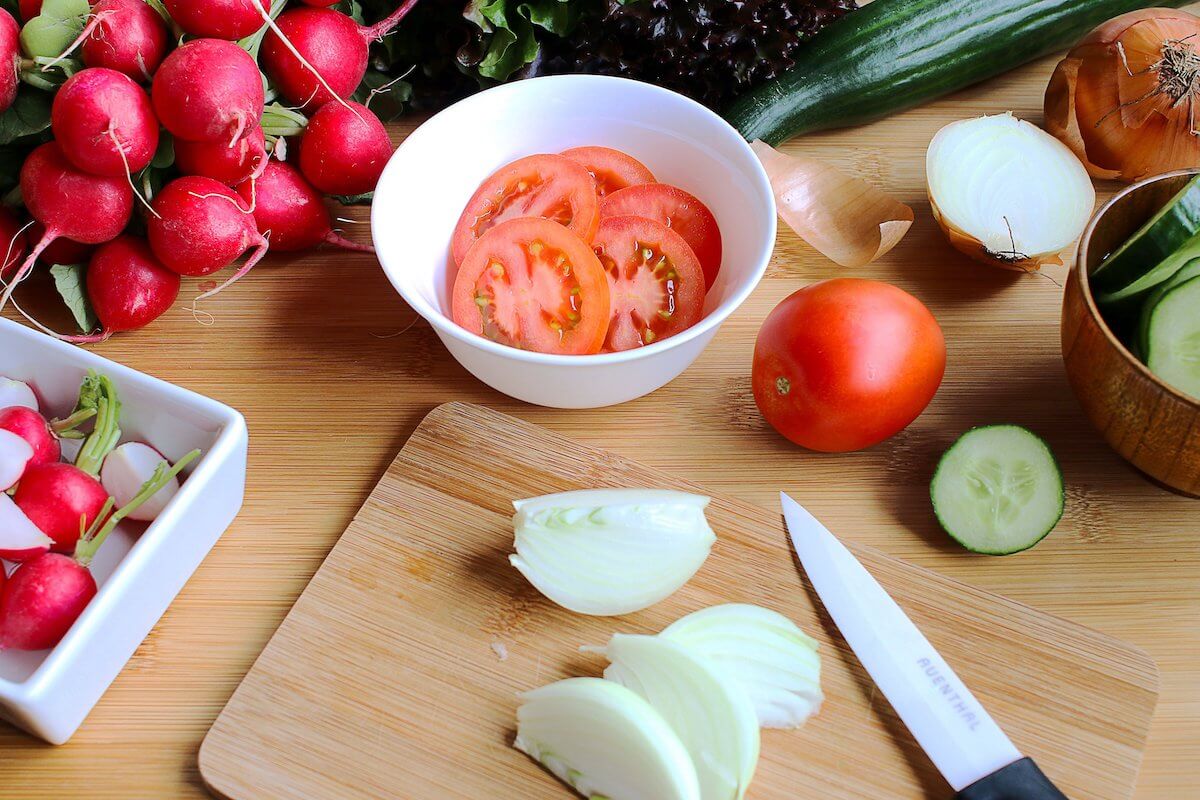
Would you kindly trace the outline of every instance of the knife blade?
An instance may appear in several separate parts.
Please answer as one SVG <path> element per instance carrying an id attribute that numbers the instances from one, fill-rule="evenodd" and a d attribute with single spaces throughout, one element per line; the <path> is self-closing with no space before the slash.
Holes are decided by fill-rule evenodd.
<path id="1" fill-rule="evenodd" d="M 792 544 L 812 585 L 850 647 L 929 758 L 963 800 L 1017 798 L 1065 798 L 1028 758 L 1023 756 L 912 621 L 846 547 L 815 518 L 789 496 L 781 492 L 783 512 Z"/>

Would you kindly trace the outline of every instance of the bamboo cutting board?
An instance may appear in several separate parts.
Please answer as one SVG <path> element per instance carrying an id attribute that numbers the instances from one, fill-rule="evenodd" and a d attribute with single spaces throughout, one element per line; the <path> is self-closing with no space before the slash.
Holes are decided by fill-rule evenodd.
<path id="1" fill-rule="evenodd" d="M 581 644 L 602 644 L 612 632 L 656 632 L 687 612 L 724 601 L 754 602 L 781 611 L 821 641 L 825 704 L 820 714 L 799 731 L 766 731 L 751 800 L 817 797 L 836 799 L 948 797 L 951 793 L 853 657 L 800 575 L 777 512 L 715 497 L 708 516 L 719 538 L 706 565 L 682 591 L 651 609 L 620 618 L 583 617 L 558 608 L 535 592 L 505 560 L 511 549 L 511 499 L 551 492 L 601 486 L 646 486 L 701 491 L 700 487 L 475 405 L 450 404 L 434 409 L 413 434 L 214 724 L 200 751 L 200 774 L 214 794 L 232 800 L 379 798 L 556 800 L 573 795 L 511 745 L 518 693 L 570 675 L 598 675 L 604 662 L 576 651 Z M 1144 653 L 1117 640 L 861 547 L 857 554 L 956 669 L 1022 751 L 1032 756 L 1073 800 L 1130 798 L 1157 695 L 1157 668 Z"/>

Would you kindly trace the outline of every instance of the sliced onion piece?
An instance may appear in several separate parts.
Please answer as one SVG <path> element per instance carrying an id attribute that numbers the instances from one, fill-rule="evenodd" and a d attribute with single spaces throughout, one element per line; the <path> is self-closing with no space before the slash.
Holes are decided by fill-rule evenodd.
<path id="1" fill-rule="evenodd" d="M 160 465 L 170 466 L 162 454 L 148 445 L 138 442 L 129 442 L 119 446 L 106 456 L 102 465 L 100 475 L 102 486 L 114 499 L 117 508 L 121 508 L 134 498 Z M 128 515 L 130 519 L 147 522 L 153 521 L 179 490 L 180 485 L 177 478 L 171 477 L 163 487 Z"/>
<path id="2" fill-rule="evenodd" d="M 34 524 L 7 494 L 0 492 L 0 558 L 12 561 L 22 561 L 47 552 L 54 542 Z"/>
<path id="3" fill-rule="evenodd" d="M 518 712 L 518 732 L 513 746 L 530 756 L 585 797 L 615 800 L 702 800 L 695 768 L 678 735 L 649 703 L 626 687 L 597 678 L 569 678 L 524 694 Z"/>
<path id="4" fill-rule="evenodd" d="M 0 375 L 0 409 L 16 406 L 21 406 L 29 408 L 35 411 L 39 411 L 39 404 L 35 394 L 29 385 L 24 382 Z"/>
<path id="5" fill-rule="evenodd" d="M 576 613 L 604 616 L 620 615 L 644 609 L 671 595 L 690 579 L 706 559 L 716 538 L 703 515 L 710 498 L 680 492 L 661 490 L 618 490 L 604 489 L 560 493 L 514 503 L 515 554 L 509 560 L 545 597 Z"/>
<path id="6" fill-rule="evenodd" d="M 23 475 L 30 461 L 34 456 L 34 450 L 26 439 L 6 429 L 0 429 L 0 492 L 5 492 L 17 483 Z"/>
<path id="7" fill-rule="evenodd" d="M 982 262 L 1006 268 L 1026 271 L 1063 263 L 1061 255 L 1082 233 L 1095 205 L 1095 192 L 1085 167 L 1068 147 L 1036 126 L 1007 114 L 957 121 L 942 128 L 932 140 L 927 153 L 927 187 L 933 214 L 955 248 Z"/>
<path id="8" fill-rule="evenodd" d="M 820 662 L 817 642 L 805 634 L 788 618 L 774 611 L 750 604 L 724 604 L 703 609 L 681 618 L 659 635 L 682 645 L 715 663 L 743 688 L 754 705 L 759 725 L 770 728 L 797 728 L 819 710 L 823 697 L 820 685 Z"/>
<path id="9" fill-rule="evenodd" d="M 674 641 L 654 636 L 615 634 L 602 652 L 611 662 L 603 677 L 629 688 L 647 700 L 677 733 L 691 757 L 699 780 L 702 800 L 741 800 L 754 774 L 759 755 L 759 727 L 753 704 L 744 690 L 713 662 Z"/>

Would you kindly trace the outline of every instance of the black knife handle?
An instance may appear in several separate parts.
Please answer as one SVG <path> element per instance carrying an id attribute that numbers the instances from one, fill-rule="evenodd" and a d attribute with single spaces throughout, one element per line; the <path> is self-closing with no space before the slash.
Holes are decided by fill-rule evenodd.
<path id="1" fill-rule="evenodd" d="M 956 800 L 1068 800 L 1064 794 L 1049 780 L 1032 759 L 1024 757 L 971 784 L 955 795 Z"/>

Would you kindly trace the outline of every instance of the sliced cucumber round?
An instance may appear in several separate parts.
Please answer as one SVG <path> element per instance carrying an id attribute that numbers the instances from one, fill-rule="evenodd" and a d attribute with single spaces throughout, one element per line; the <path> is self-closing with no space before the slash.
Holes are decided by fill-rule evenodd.
<path id="1" fill-rule="evenodd" d="M 1184 393 L 1200 399 L 1200 276 L 1190 278 L 1166 292 L 1151 311 L 1146 334 L 1146 363 L 1149 369 L 1164 381 Z"/>
<path id="2" fill-rule="evenodd" d="M 1183 283 L 1195 277 L 1200 277 L 1200 258 L 1195 258 L 1188 262 L 1169 279 L 1150 293 L 1143 305 L 1137 333 L 1137 338 L 1134 344 L 1138 355 L 1144 362 L 1148 359 L 1149 347 L 1148 337 L 1149 325 L 1155 308 L 1168 292 Z"/>
<path id="3" fill-rule="evenodd" d="M 1091 273 L 1090 280 L 1099 292 L 1115 292 L 1135 282 L 1147 272 L 1184 246 L 1200 231 L 1200 178 L 1193 178 L 1175 196 L 1113 252 Z"/>
<path id="4" fill-rule="evenodd" d="M 1027 429 L 1013 425 L 995 425 L 971 429 L 962 435 L 942 456 L 931 483 L 931 497 L 936 517 L 949 535 L 970 551 L 990 555 L 1007 555 L 1025 550 L 1040 542 L 1056 525 L 1064 512 L 1065 496 L 1062 474 L 1052 453 L 1044 441 Z"/>

